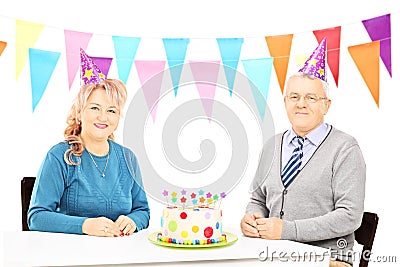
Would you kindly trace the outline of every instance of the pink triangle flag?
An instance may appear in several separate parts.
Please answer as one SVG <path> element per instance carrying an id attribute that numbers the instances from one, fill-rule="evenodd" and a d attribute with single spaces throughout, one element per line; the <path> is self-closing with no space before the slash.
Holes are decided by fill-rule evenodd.
<path id="1" fill-rule="evenodd" d="M 80 66 L 80 48 L 86 49 L 90 40 L 92 36 L 92 33 L 87 33 L 65 30 L 64 30 L 66 50 L 67 68 L 68 72 L 68 76 L 69 88 L 71 88 L 72 84 Z"/>
<path id="2" fill-rule="evenodd" d="M 156 117 L 157 105 L 160 94 L 162 81 L 163 79 L 163 74 L 165 66 L 166 61 L 150 60 L 135 60 L 135 64 L 137 71 L 142 87 L 143 93 L 152 116 L 153 122 L 155 122 Z"/>
<path id="3" fill-rule="evenodd" d="M 207 116 L 210 121 L 212 113 L 212 104 L 215 96 L 215 92 L 217 83 L 220 66 L 220 61 L 189 61 L 190 66 L 193 76 L 195 82 Z"/>

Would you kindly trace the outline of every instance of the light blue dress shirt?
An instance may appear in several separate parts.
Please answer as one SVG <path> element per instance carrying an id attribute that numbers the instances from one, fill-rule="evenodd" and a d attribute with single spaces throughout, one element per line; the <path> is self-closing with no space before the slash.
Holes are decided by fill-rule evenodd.
<path id="1" fill-rule="evenodd" d="M 331 129 L 331 124 L 323 123 L 320 125 L 304 137 L 306 138 L 303 145 L 303 156 L 301 165 L 299 169 L 302 169 L 317 149 L 321 143 L 326 137 Z M 289 160 L 294 150 L 297 146 L 294 141 L 294 139 L 297 135 L 292 128 L 286 132 L 283 137 L 282 148 L 282 162 L 281 171 Z"/>

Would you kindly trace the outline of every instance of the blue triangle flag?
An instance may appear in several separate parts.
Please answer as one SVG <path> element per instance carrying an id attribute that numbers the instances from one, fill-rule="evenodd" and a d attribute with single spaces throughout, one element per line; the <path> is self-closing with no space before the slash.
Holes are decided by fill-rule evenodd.
<path id="1" fill-rule="evenodd" d="M 175 97 L 177 94 L 178 88 L 180 81 L 181 74 L 183 65 L 186 55 L 187 47 L 191 39 L 185 38 L 163 38 L 164 47 L 165 49 L 168 62 L 170 69 L 171 78 L 174 89 Z"/>
<path id="2" fill-rule="evenodd" d="M 241 51 L 241 49 L 244 39 L 242 38 L 217 38 L 218 43 L 221 56 L 224 67 L 225 74 L 227 81 L 230 94 L 232 96 L 233 87 L 236 74 L 237 67 Z"/>
<path id="3" fill-rule="evenodd" d="M 273 58 L 262 58 L 260 59 L 256 59 L 242 60 L 243 65 L 250 84 L 251 89 L 262 120 L 264 119 L 266 105 L 270 80 L 271 73 L 273 65 Z"/>
<path id="4" fill-rule="evenodd" d="M 60 52 L 54 52 L 42 50 L 31 48 L 29 48 L 30 75 L 31 77 L 32 103 L 32 113 L 35 109 L 40 100 L 41 99 L 50 79 L 60 56 Z"/>
<path id="5" fill-rule="evenodd" d="M 113 39 L 116 58 L 117 66 L 119 78 L 122 81 L 126 84 L 132 67 L 133 63 L 141 38 L 136 37 L 132 37 L 112 36 L 112 41 Z"/>

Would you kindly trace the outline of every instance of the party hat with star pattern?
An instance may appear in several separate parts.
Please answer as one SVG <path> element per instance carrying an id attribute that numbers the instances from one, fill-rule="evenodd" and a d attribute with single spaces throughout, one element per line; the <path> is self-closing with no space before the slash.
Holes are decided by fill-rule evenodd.
<path id="1" fill-rule="evenodd" d="M 101 82 L 101 81 L 106 79 L 106 77 L 102 72 L 100 69 L 86 53 L 82 48 L 80 48 L 81 68 L 81 85 L 92 84 L 96 84 Z"/>
<path id="2" fill-rule="evenodd" d="M 325 37 L 311 55 L 306 61 L 303 66 L 299 71 L 313 76 L 322 80 L 326 82 L 327 81 L 326 76 L 326 54 L 327 42 L 327 38 Z"/>

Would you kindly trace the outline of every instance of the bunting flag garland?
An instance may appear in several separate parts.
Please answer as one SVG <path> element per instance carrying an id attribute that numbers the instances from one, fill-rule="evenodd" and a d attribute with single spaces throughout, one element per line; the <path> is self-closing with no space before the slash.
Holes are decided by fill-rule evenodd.
<path id="1" fill-rule="evenodd" d="M 29 56 L 31 79 L 32 101 L 32 112 L 34 111 L 37 105 L 42 97 L 54 70 L 60 56 L 60 53 L 56 52 L 46 51 L 37 49 L 29 48 Z"/>
<path id="2" fill-rule="evenodd" d="M 3 52 L 7 45 L 7 43 L 2 41 L 0 41 L 0 56 L 1 56 Z"/>
<path id="3" fill-rule="evenodd" d="M 232 95 L 233 88 L 234 82 L 236 76 L 236 72 L 240 56 L 242 45 L 245 39 L 241 38 L 217 38 L 218 43 L 220 52 L 224 66 L 225 75 L 226 77 L 230 95 Z"/>
<path id="4" fill-rule="evenodd" d="M 64 30 L 65 39 L 66 53 L 67 63 L 68 75 L 69 89 L 71 89 L 72 84 L 80 66 L 80 56 L 79 52 L 81 47 L 85 52 L 92 35 L 91 33 L 86 33 L 74 31 Z"/>
<path id="5" fill-rule="evenodd" d="M 392 77 L 391 51 L 391 33 L 390 14 L 381 16 L 362 21 L 364 26 L 368 33 L 372 41 L 380 41 L 380 56 L 383 62 L 391 77 Z"/>
<path id="6" fill-rule="evenodd" d="M 166 61 L 153 61 L 135 60 L 135 64 L 142 87 L 145 98 L 152 116 L 153 122 L 155 122 L 156 118 L 157 104 L 157 100 L 160 96 L 161 86 L 163 78 L 163 73 L 165 66 Z"/>
<path id="7" fill-rule="evenodd" d="M 289 35 L 267 36 L 265 38 L 269 49 L 270 55 L 274 58 L 273 62 L 276 74 L 278 79 L 282 94 L 283 94 L 289 61 L 291 46 L 292 44 L 293 34 L 287 34 Z"/>
<path id="8" fill-rule="evenodd" d="M 196 82 L 196 86 L 202 102 L 206 114 L 209 120 L 211 119 L 212 109 L 212 104 L 214 100 L 215 93 L 218 77 L 220 66 L 220 61 L 204 61 L 200 62 L 196 61 L 189 61 L 190 66 L 194 79 Z"/>
<path id="9" fill-rule="evenodd" d="M 111 36 L 113 42 L 118 76 L 125 84 L 128 82 L 133 64 L 135 62 L 140 81 L 145 92 L 144 93 L 148 105 L 152 104 L 151 111 L 153 122 L 156 117 L 156 103 L 161 91 L 163 75 L 155 75 L 164 71 L 166 61 L 168 65 L 175 96 L 177 96 L 184 64 L 189 62 L 201 98 L 214 100 L 220 65 L 215 63 L 209 70 L 210 62 L 218 62 L 212 58 L 207 61 L 192 61 L 185 58 L 191 38 L 162 38 L 165 52 L 166 60 L 135 60 L 141 38 L 136 37 Z M 227 86 L 232 97 L 239 60 L 242 61 L 244 69 L 252 86 L 253 95 L 256 100 L 260 115 L 263 119 L 270 81 L 272 65 L 281 91 L 283 94 L 292 47 L 293 34 L 272 36 L 262 36 L 268 47 L 270 58 L 249 57 L 254 59 L 242 58 L 242 48 L 245 38 L 207 38 L 211 42 L 217 42 L 225 76 Z M 381 59 L 391 78 L 392 75 L 391 39 L 391 13 L 358 22 L 363 25 L 372 42 L 348 47 L 349 53 L 372 96 L 379 108 L 379 81 L 380 77 L 379 66 Z M 42 39 L 38 42 L 45 26 L 41 24 L 33 23 L 15 19 L 15 48 L 16 81 L 18 80 L 29 57 L 31 67 L 40 64 L 34 61 L 45 60 L 50 62 L 43 62 L 43 67 L 46 73 L 40 73 L 37 69 L 31 70 L 32 96 L 32 105 L 34 110 L 46 88 L 49 77 L 53 72 L 51 68 L 58 60 L 53 52 L 36 48 L 42 44 Z M 94 33 L 72 31 L 62 29 L 60 33 L 64 32 L 66 62 L 69 90 L 74 81 L 80 65 L 79 48 L 87 49 Z M 338 88 L 339 85 L 339 75 L 342 26 L 314 30 L 312 31 L 319 44 L 325 36 L 327 40 L 327 63 Z M 90 57 L 107 75 L 112 63 L 113 57 Z M 0 56 L 15 51 L 6 48 L 10 41 L 2 39 L 0 43 Z M 212 112 L 212 101 L 202 101 L 206 114 L 210 119 Z M 296 55 L 296 61 L 300 65 L 306 60 L 300 55 Z M 198 62 L 208 62 L 208 67 L 203 69 Z M 145 85 L 151 80 L 152 87 Z M 376 49 L 380 50 L 376 59 Z M 198 82 L 205 79 L 206 83 Z M 216 81 L 212 86 L 210 81 Z M 351 40 L 357 44 L 361 42 Z M 53 44 L 47 42 L 46 46 Z M 47 30 L 42 36 L 47 35 Z M 49 49 L 57 52 L 57 49 Z"/>
<path id="10" fill-rule="evenodd" d="M 141 38 L 133 37 L 112 36 L 112 39 L 114 43 L 114 47 L 115 51 L 119 78 L 122 81 L 126 84 L 134 61 L 135 57 Z"/>
<path id="11" fill-rule="evenodd" d="M 168 65 L 170 69 L 170 73 L 175 95 L 176 97 L 178 90 L 178 86 L 180 82 L 181 75 L 183 64 L 185 60 L 186 55 L 187 47 L 191 39 L 185 38 L 163 38 L 163 42 L 168 62 Z"/>
<path id="12" fill-rule="evenodd" d="M 262 59 L 258 59 L 242 60 L 243 65 L 247 76 L 251 82 L 250 81 L 250 86 L 254 96 L 257 107 L 259 110 L 261 121 L 263 121 L 265 113 L 266 105 L 271 74 L 273 62 L 274 62 L 274 58 L 264 58 Z M 263 99 L 259 97 L 261 92 Z"/>
<path id="13" fill-rule="evenodd" d="M 106 77 L 108 77 L 108 73 L 112 62 L 113 58 L 103 57 L 95 57 L 89 56 L 89 57 L 99 68 L 105 76 Z"/>
<path id="14" fill-rule="evenodd" d="M 18 80 L 20 74 L 28 58 L 28 52 L 29 48 L 34 47 L 37 40 L 41 32 L 45 25 L 33 23 L 20 20 L 16 20 L 16 80 Z"/>
<path id="15" fill-rule="evenodd" d="M 362 44 L 348 47 L 349 52 L 354 61 L 366 84 L 369 89 L 372 96 L 379 109 L 379 83 L 380 75 L 379 66 L 380 44 L 379 40 L 371 43 Z"/>
<path id="16" fill-rule="evenodd" d="M 337 27 L 313 31 L 314 34 L 319 44 L 326 36 L 327 40 L 327 62 L 330 69 L 334 78 L 336 85 L 338 88 L 339 72 L 340 50 L 341 28 L 340 26 Z"/>

